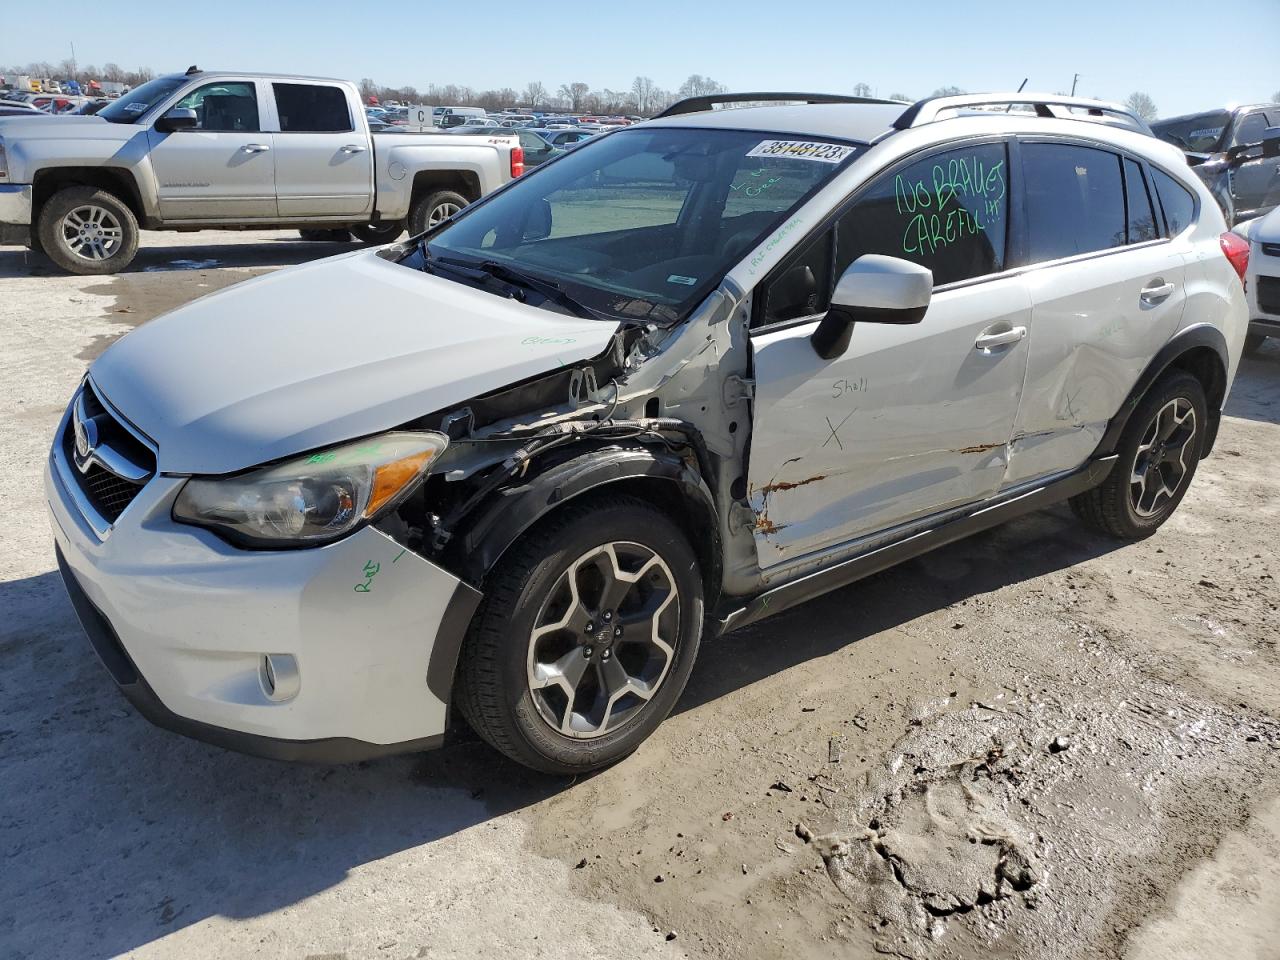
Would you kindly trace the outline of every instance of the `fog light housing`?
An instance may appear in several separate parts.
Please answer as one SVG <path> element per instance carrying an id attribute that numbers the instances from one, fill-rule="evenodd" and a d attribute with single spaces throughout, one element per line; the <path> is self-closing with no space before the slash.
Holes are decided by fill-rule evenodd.
<path id="1" fill-rule="evenodd" d="M 260 681 L 264 693 L 272 702 L 285 702 L 296 696 L 300 688 L 300 674 L 295 656 L 286 654 L 264 654 L 260 666 Z"/>

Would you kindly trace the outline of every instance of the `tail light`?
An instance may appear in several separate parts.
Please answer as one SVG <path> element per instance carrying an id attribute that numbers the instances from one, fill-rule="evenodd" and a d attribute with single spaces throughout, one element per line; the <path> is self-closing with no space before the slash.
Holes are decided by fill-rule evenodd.
<path id="1" fill-rule="evenodd" d="M 521 176 L 525 170 L 524 157 L 524 151 L 521 146 L 517 145 L 512 148 L 510 156 L 510 169 L 511 177 L 514 178 Z M 1247 247 L 1246 249 L 1246 260 L 1247 258 Z"/>
<path id="2" fill-rule="evenodd" d="M 1220 244 L 1224 254 L 1243 282 L 1247 271 L 1250 254 L 1250 243 L 1235 233 L 1227 232 L 1220 235 Z"/>

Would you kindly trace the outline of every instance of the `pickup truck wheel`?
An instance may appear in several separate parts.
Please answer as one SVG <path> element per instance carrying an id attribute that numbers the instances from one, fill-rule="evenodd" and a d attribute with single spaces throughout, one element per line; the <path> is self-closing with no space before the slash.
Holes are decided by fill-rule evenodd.
<path id="1" fill-rule="evenodd" d="M 454 191 L 442 190 L 425 195 L 413 204 L 408 220 L 408 228 L 411 235 L 417 236 L 466 207 L 470 201 L 462 195 Z"/>
<path id="2" fill-rule="evenodd" d="M 367 244 L 378 245 L 390 243 L 398 239 L 405 229 L 405 224 L 401 221 L 375 224 L 365 224 L 354 226 L 349 230 L 357 240 Z"/>
<path id="3" fill-rule="evenodd" d="M 681 530 L 661 511 L 641 499 L 604 494 L 554 513 L 508 551 L 485 583 L 485 596 L 460 655 L 455 699 L 470 725 L 495 748 L 528 767 L 548 773 L 576 774 L 602 768 L 632 753 L 668 715 L 684 688 L 697 653 L 703 618 L 702 585 L 696 558 Z"/>
<path id="4" fill-rule="evenodd" d="M 136 219 L 128 206 L 112 193 L 90 186 L 74 186 L 60 190 L 47 200 L 41 208 L 37 224 L 37 238 L 45 254 L 64 270 L 77 275 L 102 275 L 115 273 L 125 268 L 134 258 L 138 247 L 139 231 Z"/>
<path id="5" fill-rule="evenodd" d="M 1140 540 L 1152 534 L 1173 514 L 1190 485 L 1200 459 L 1207 421 L 1207 404 L 1201 382 L 1189 373 L 1179 371 L 1158 380 L 1131 415 L 1118 445 L 1116 464 L 1103 484 L 1071 499 L 1072 510 L 1090 527 L 1119 539 Z"/>

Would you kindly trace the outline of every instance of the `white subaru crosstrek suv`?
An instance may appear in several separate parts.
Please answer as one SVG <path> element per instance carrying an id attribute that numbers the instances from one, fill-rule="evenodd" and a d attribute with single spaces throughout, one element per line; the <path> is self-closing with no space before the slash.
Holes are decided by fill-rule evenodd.
<path id="1" fill-rule="evenodd" d="M 59 567 L 87 635 L 127 696 L 153 722 L 216 744 L 275 757 L 338 761 L 434 746 L 446 739 L 453 706 L 495 748 L 540 771 L 596 769 L 632 752 L 674 708 L 704 635 L 732 630 L 957 538 L 1065 498 L 1099 532 L 1131 540 L 1152 534 L 1177 507 L 1213 442 L 1246 336 L 1243 245 L 1183 158 L 1119 105 L 1021 93 L 896 103 L 824 96 L 746 94 L 761 105 L 717 110 L 701 98 L 564 154 L 408 242 L 287 269 L 204 298 L 130 332 L 93 363 L 58 429 L 45 475 Z"/>

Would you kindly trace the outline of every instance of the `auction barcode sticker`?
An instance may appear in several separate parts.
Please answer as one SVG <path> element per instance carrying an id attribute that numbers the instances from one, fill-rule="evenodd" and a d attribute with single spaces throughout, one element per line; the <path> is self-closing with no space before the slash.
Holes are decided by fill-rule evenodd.
<path id="1" fill-rule="evenodd" d="M 764 140 L 745 155 L 749 157 L 767 157 L 783 159 L 803 159 L 838 164 L 855 151 L 855 147 L 831 143 L 781 140 Z"/>

